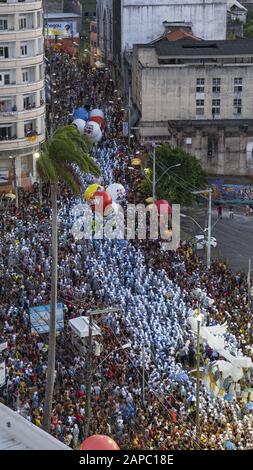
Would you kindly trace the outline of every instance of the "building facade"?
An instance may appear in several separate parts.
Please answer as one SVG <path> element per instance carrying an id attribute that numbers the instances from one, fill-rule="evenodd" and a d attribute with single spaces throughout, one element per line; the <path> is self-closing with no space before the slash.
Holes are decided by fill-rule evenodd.
<path id="1" fill-rule="evenodd" d="M 143 141 L 167 141 L 174 145 L 181 146 L 194 155 L 201 161 L 203 167 L 211 174 L 246 175 L 253 170 L 253 94 L 253 40 L 223 41 L 203 41 L 181 40 L 173 42 L 164 39 L 152 45 L 134 46 L 133 61 L 133 102 L 139 113 L 138 136 Z"/>
<path id="2" fill-rule="evenodd" d="M 5 174 L 7 178 L 13 167 L 14 162 L 19 185 L 21 186 L 23 176 L 36 177 L 35 153 L 40 150 L 40 144 L 45 140 L 45 107 L 44 84 L 44 48 L 42 4 L 42 0 L 26 0 L 21 3 L 17 0 L 8 0 L 0 3 L 0 173 Z"/>
<path id="3" fill-rule="evenodd" d="M 226 26 L 227 4 L 227 0 L 100 0 L 97 4 L 97 18 L 98 24 L 99 46 L 109 60 L 113 57 L 113 61 L 121 61 L 120 55 L 124 53 L 132 50 L 133 44 L 139 44 L 151 42 L 164 33 L 164 22 L 182 22 L 191 23 L 193 34 L 207 40 L 222 40 L 226 38 Z"/>

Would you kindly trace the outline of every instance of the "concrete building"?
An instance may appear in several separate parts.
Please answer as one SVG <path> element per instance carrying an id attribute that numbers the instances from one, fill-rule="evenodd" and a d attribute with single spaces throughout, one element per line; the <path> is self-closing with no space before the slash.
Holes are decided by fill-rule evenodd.
<path id="1" fill-rule="evenodd" d="M 138 43 L 138 44 L 147 43 L 152 41 L 164 33 L 164 22 L 184 22 L 190 24 L 192 28 L 193 34 L 207 40 L 222 40 L 226 38 L 226 26 L 227 4 L 226 0 L 100 0 L 97 4 L 97 17 L 98 25 L 99 47 L 104 54 L 106 61 L 113 62 L 120 70 L 122 67 L 122 60 L 123 54 L 128 53 L 132 50 L 133 44 Z"/>
<path id="2" fill-rule="evenodd" d="M 241 0 L 240 2 L 243 6 L 247 8 L 248 12 L 249 11 L 253 9 L 253 0 Z"/>
<path id="3" fill-rule="evenodd" d="M 90 26 L 90 65 L 93 67 L 95 67 L 95 63 L 98 59 L 99 60 L 98 54 L 97 41 L 97 22 L 95 21 L 91 21 Z"/>
<path id="4" fill-rule="evenodd" d="M 64 0 L 43 0 L 43 8 L 45 12 L 50 13 L 58 13 L 63 12 L 64 2 Z"/>
<path id="5" fill-rule="evenodd" d="M 139 113 L 138 134 L 142 141 L 167 141 L 175 145 L 181 146 L 194 155 L 201 161 L 203 167 L 211 174 L 246 175 L 253 171 L 253 65 L 253 40 L 217 41 L 203 41 L 187 39 L 172 42 L 165 38 L 153 44 L 134 46 L 133 61 L 133 102 Z"/>
<path id="6" fill-rule="evenodd" d="M 21 187 L 22 179 L 31 176 L 35 178 L 36 174 L 35 153 L 39 151 L 40 145 L 45 140 L 45 121 L 44 72 L 44 50 L 42 4 L 42 0 L 26 0 L 21 3 L 17 0 L 7 0 L 0 3 L 0 173 L 8 179 L 13 169 L 18 179 L 17 183 Z"/>
<path id="7" fill-rule="evenodd" d="M 88 48 L 90 40 L 91 24 L 92 21 L 95 21 L 96 17 L 96 0 L 80 0 L 82 12 L 82 36 L 83 40 L 84 48 Z M 97 2 L 99 3 L 100 0 Z"/>

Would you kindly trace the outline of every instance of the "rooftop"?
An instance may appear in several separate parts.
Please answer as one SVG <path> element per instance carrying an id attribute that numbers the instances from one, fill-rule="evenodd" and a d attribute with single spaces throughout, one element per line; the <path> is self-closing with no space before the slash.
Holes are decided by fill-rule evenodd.
<path id="1" fill-rule="evenodd" d="M 203 57 L 216 56 L 234 56 L 243 55 L 241 56 L 249 55 L 249 56 L 253 55 L 253 39 L 226 40 L 218 41 L 205 41 L 187 40 L 182 38 L 181 40 L 173 41 L 165 39 L 162 39 L 153 46 L 147 45 L 147 47 L 155 47 L 158 57 L 190 57 L 199 56 Z"/>
<path id="2" fill-rule="evenodd" d="M 3 450 L 72 450 L 70 448 L 25 419 L 17 413 L 0 403 L 0 451 Z"/>

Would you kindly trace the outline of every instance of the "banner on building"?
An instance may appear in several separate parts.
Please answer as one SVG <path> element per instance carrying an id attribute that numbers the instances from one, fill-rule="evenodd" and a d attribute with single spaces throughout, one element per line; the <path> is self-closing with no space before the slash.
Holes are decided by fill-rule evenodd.
<path id="1" fill-rule="evenodd" d="M 49 333 L 50 317 L 50 305 L 43 305 L 36 307 L 31 307 L 29 311 L 30 314 L 31 332 L 40 334 Z M 57 331 L 64 331 L 64 322 L 63 307 L 62 303 L 57 304 L 56 327 Z"/>
<path id="2" fill-rule="evenodd" d="M 128 122 L 123 122 L 123 136 L 126 137 L 128 136 L 129 130 L 129 126 Z"/>
<path id="3" fill-rule="evenodd" d="M 5 361 L 1 362 L 0 363 L 0 387 L 4 386 L 6 382 L 6 374 Z"/>
<path id="4" fill-rule="evenodd" d="M 77 22 L 73 21 L 68 21 L 70 22 L 51 22 L 47 23 L 45 28 L 45 32 L 48 37 L 51 37 L 60 36 L 64 38 L 70 38 L 79 37 L 79 33 L 77 31 Z"/>

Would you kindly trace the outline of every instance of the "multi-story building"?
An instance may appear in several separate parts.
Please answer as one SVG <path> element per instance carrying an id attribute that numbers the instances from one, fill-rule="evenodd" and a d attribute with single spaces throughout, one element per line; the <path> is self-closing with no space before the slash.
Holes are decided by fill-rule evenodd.
<path id="1" fill-rule="evenodd" d="M 96 0 L 80 0 L 82 12 L 82 36 L 83 40 L 84 48 L 88 48 L 89 47 L 90 39 L 90 29 L 91 21 L 94 21 L 96 18 Z"/>
<path id="2" fill-rule="evenodd" d="M 105 56 L 105 61 L 113 63 L 121 75 L 124 75 L 123 66 L 124 55 L 131 53 L 133 44 L 144 44 L 152 41 L 161 36 L 164 32 L 164 23 L 185 22 L 191 26 L 193 34 L 206 40 L 221 40 L 226 39 L 226 30 L 227 0 L 99 0 L 97 3 L 97 14 L 99 47 Z"/>
<path id="3" fill-rule="evenodd" d="M 246 175 L 253 171 L 253 40 L 215 41 L 207 41 L 187 39 L 173 42 L 165 38 L 152 44 L 134 46 L 133 59 L 133 101 L 139 113 L 138 133 L 141 141 L 167 141 L 174 145 L 181 146 L 198 158 L 209 174 Z"/>
<path id="4" fill-rule="evenodd" d="M 99 59 L 98 55 L 97 38 L 97 25 L 96 21 L 91 21 L 90 26 L 90 64 L 93 68 L 95 66 L 95 62 Z"/>
<path id="5" fill-rule="evenodd" d="M 42 0 L 6 0 L 0 2 L 0 173 L 9 174 L 15 161 L 17 179 L 20 186 L 22 174 L 29 174 L 35 177 L 36 173 L 35 156 L 45 138 L 45 125 L 44 120 L 45 114 L 44 79 L 44 50 L 42 4 Z"/>

